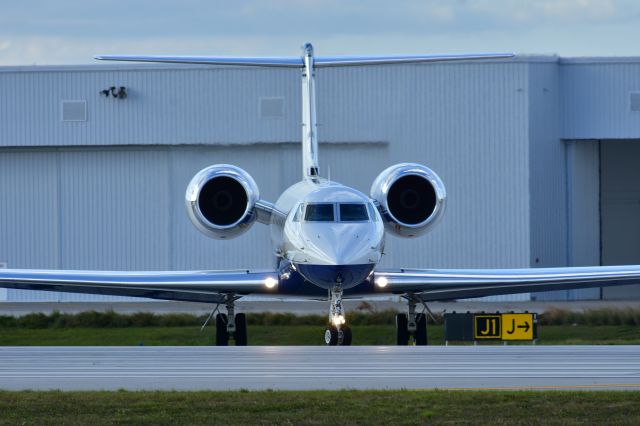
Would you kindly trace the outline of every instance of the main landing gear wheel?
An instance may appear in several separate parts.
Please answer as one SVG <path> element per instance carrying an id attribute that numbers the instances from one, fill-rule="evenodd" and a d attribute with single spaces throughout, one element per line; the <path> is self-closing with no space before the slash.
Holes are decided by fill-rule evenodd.
<path id="1" fill-rule="evenodd" d="M 428 345 L 427 330 L 427 318 L 425 313 L 415 314 L 416 300 L 407 295 L 408 303 L 408 314 L 396 314 L 396 341 L 397 345 L 404 346 L 414 342 L 416 346 Z"/>
<path id="2" fill-rule="evenodd" d="M 416 319 L 416 330 L 414 333 L 415 342 L 416 346 L 422 346 L 427 345 L 428 341 L 427 340 L 427 321 L 426 314 L 422 313 L 423 314 L 417 314 Z"/>
<path id="3" fill-rule="evenodd" d="M 396 314 L 396 343 L 400 346 L 404 346 L 408 345 L 409 337 L 408 325 L 408 321 L 407 314 Z"/>
<path id="4" fill-rule="evenodd" d="M 247 346 L 248 341 L 247 334 L 247 324 L 246 315 L 243 313 L 235 314 L 235 309 L 234 302 L 239 298 L 230 293 L 226 298 L 225 302 L 227 310 L 227 314 L 219 313 L 216 316 L 216 346 L 228 346 L 230 338 L 233 338 L 236 346 Z"/>
<path id="5" fill-rule="evenodd" d="M 236 346 L 247 346 L 247 325 L 246 316 L 244 313 L 236 314 L 235 319 L 236 330 L 234 336 Z"/>
<path id="6" fill-rule="evenodd" d="M 228 320 L 227 315 L 219 312 L 216 316 L 216 346 L 228 346 L 229 342 L 229 334 L 227 331 L 227 326 Z"/>

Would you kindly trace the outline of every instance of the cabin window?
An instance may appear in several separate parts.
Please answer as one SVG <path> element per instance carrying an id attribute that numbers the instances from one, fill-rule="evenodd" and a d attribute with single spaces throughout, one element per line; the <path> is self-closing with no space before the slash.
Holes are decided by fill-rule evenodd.
<path id="1" fill-rule="evenodd" d="M 321 204 L 307 204 L 305 214 L 305 221 L 318 222 L 334 222 L 334 208 L 333 204 L 323 203 Z"/>
<path id="2" fill-rule="evenodd" d="M 368 221 L 369 218 L 367 213 L 367 209 L 365 204 L 357 203 L 342 203 L 339 205 L 340 213 L 340 221 L 343 222 Z"/>

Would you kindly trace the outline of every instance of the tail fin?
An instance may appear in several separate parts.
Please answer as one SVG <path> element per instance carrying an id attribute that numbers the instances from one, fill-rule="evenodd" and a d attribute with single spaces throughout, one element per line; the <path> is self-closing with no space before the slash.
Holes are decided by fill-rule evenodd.
<path id="1" fill-rule="evenodd" d="M 303 164 L 302 179 L 317 180 L 319 173 L 317 154 L 318 149 L 316 115 L 314 72 L 314 68 L 412 63 L 426 63 L 452 61 L 481 60 L 510 58 L 515 55 L 508 53 L 465 54 L 396 56 L 371 56 L 315 57 L 311 43 L 304 44 L 302 57 L 284 57 L 262 58 L 166 56 L 119 56 L 105 55 L 95 56 L 95 59 L 102 60 L 191 64 L 242 66 L 273 67 L 290 67 L 302 69 L 302 154 Z"/>

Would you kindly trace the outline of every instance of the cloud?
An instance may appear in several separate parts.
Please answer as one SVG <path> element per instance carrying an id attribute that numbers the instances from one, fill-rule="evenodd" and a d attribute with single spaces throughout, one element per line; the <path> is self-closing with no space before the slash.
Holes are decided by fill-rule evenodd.
<path id="1" fill-rule="evenodd" d="M 627 3 L 627 7 L 634 7 L 628 1 L 620 0 L 541 0 L 532 1 L 512 0 L 470 0 L 464 3 L 471 13 L 483 14 L 501 20 L 512 20 L 516 22 L 533 22 L 543 20 L 558 22 L 591 21 L 601 21 L 619 18 L 622 3 Z"/>
<path id="2" fill-rule="evenodd" d="M 519 52 L 557 52 L 564 55 L 579 54 L 640 53 L 633 42 L 640 37 L 640 2 L 633 0 L 408 0 L 393 3 L 386 0 L 248 0 L 184 0 L 178 5 L 172 0 L 57 0 L 23 0 L 19 2 L 4 2 L 0 19 L 0 64 L 31 64 L 91 63 L 95 53 L 227 55 L 295 55 L 304 41 L 313 42 L 319 55 L 356 54 L 415 53 L 513 50 Z"/>

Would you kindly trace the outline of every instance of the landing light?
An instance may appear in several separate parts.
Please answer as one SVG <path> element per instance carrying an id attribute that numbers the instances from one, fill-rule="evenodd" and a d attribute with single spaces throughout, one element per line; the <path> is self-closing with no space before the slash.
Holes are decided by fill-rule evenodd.
<path id="1" fill-rule="evenodd" d="M 344 315 L 334 315 L 332 319 L 333 324 L 337 326 L 337 325 L 341 325 L 346 323 L 346 321 Z"/>
<path id="2" fill-rule="evenodd" d="M 278 280 L 272 277 L 267 277 L 264 281 L 264 285 L 269 289 L 271 289 L 275 287 L 278 283 Z"/>
<path id="3" fill-rule="evenodd" d="M 375 282 L 378 287 L 383 288 L 387 286 L 388 284 L 388 280 L 386 277 L 382 276 L 375 279 Z"/>

